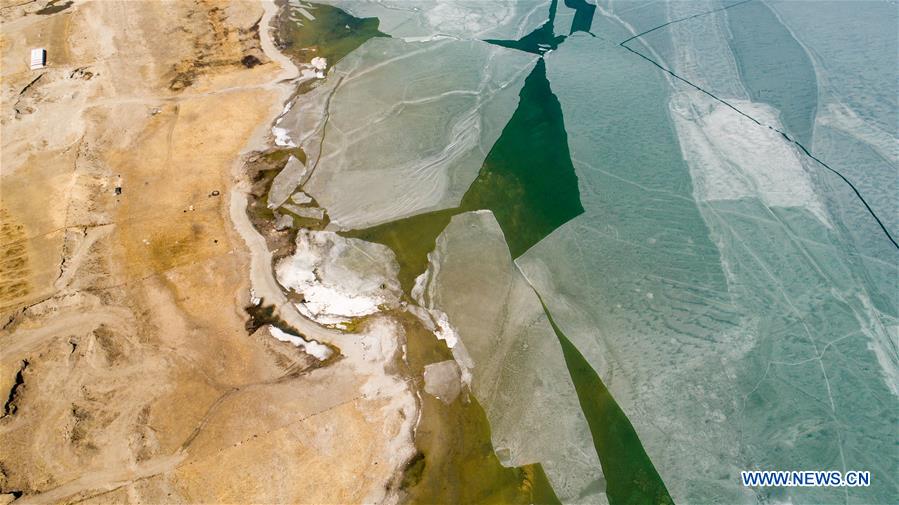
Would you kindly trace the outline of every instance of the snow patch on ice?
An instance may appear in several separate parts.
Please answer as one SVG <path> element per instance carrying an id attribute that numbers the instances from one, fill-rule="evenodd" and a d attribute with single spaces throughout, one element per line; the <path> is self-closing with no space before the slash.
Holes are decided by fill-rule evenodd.
<path id="1" fill-rule="evenodd" d="M 291 139 L 289 133 L 287 129 L 274 126 L 272 129 L 272 133 L 275 137 L 274 141 L 277 146 L 284 147 L 296 147 L 296 145 Z"/>
<path id="2" fill-rule="evenodd" d="M 805 208 L 827 226 L 832 227 L 827 214 L 813 187 L 795 147 L 784 139 L 774 128 L 783 129 L 779 122 L 777 110 L 765 104 L 731 99 L 733 105 L 771 128 L 762 127 L 718 101 L 701 95 L 686 92 L 673 95 L 668 106 L 678 135 L 684 158 L 690 167 L 696 199 L 704 202 L 750 198 L 758 198 L 768 207 L 798 207 Z"/>
<path id="3" fill-rule="evenodd" d="M 302 230 L 296 238 L 296 253 L 279 261 L 275 269 L 277 278 L 281 285 L 301 296 L 303 301 L 295 303 L 298 310 L 308 317 L 322 324 L 335 324 L 348 322 L 352 318 L 376 313 L 384 306 L 398 305 L 401 291 L 397 278 L 398 267 L 392 252 L 387 246 L 339 236 L 335 232 Z"/>

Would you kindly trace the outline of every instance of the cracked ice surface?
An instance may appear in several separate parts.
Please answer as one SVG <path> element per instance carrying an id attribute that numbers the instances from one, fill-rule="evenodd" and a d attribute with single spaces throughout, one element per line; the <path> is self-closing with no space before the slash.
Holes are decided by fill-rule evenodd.
<path id="1" fill-rule="evenodd" d="M 323 0 L 323 3 L 334 5 L 358 17 L 378 17 L 380 22 L 379 30 L 394 37 L 412 40 L 416 39 L 423 40 L 442 36 L 463 39 L 485 39 L 490 38 L 517 39 L 547 22 L 550 0 L 333 0 Z"/>
<path id="2" fill-rule="evenodd" d="M 815 115 L 813 151 L 853 181 L 894 237 L 899 236 L 899 182 L 899 71 L 896 65 L 896 49 L 899 44 L 899 12 L 891 2 L 873 2 L 853 3 L 850 9 L 845 2 L 817 2 L 813 15 L 791 2 L 778 1 L 771 4 L 779 19 L 806 50 L 819 80 L 819 106 Z M 871 277 L 892 300 L 891 304 L 899 303 L 899 283 L 895 271 L 895 249 L 883 236 L 852 195 L 838 190 L 840 181 L 834 181 L 833 188 L 827 192 L 837 210 L 853 223 L 848 228 L 858 246 Z M 892 258 L 887 267 L 871 258 Z"/>
<path id="3" fill-rule="evenodd" d="M 678 84 L 673 100 L 670 85 L 656 69 L 619 51 L 614 44 L 577 35 L 547 57 L 547 75 L 562 106 L 585 213 L 564 225 L 515 261 L 542 296 L 558 325 L 599 373 L 630 420 L 674 499 L 677 503 L 783 501 L 819 503 L 845 501 L 844 490 L 817 488 L 752 491 L 736 485 L 740 469 L 804 468 L 869 469 L 879 475 L 897 475 L 896 459 L 876 456 L 895 442 L 897 361 L 895 305 L 879 291 L 858 259 L 842 215 L 832 212 L 830 200 L 817 197 L 819 178 L 782 138 L 705 99 L 699 92 Z M 889 501 L 896 493 L 896 480 L 887 477 L 876 486 L 852 491 L 850 502 Z M 769 105 L 740 103 L 751 113 L 776 121 L 777 114 Z"/>
<path id="4" fill-rule="evenodd" d="M 896 127 L 899 117 L 899 74 L 893 62 L 899 42 L 899 12 L 889 2 L 862 2 L 849 9 L 847 2 L 818 2 L 813 10 L 806 3 L 780 2 L 751 2 L 665 27 L 630 43 L 660 58 L 664 64 L 692 82 L 725 99 L 737 98 L 771 105 L 778 114 L 781 127 L 815 155 L 850 179 L 894 236 L 899 235 L 899 201 L 893 195 L 899 191 L 899 180 L 896 176 L 899 159 L 899 138 Z M 816 189 L 840 207 L 839 214 L 851 215 L 853 239 L 868 256 L 892 255 L 894 248 L 871 223 L 871 219 L 841 180 L 825 181 Z M 668 3 L 670 20 L 722 7 L 718 1 Z M 888 273 L 866 259 L 875 279 L 885 279 Z M 634 22 L 643 30 L 659 20 Z M 883 289 L 897 289 L 894 283 Z"/>
<path id="5" fill-rule="evenodd" d="M 333 232 L 301 230 L 296 237 L 296 253 L 279 261 L 275 269 L 276 276 L 280 284 L 303 299 L 294 303 L 300 312 L 314 320 L 324 324 L 336 324 L 346 322 L 352 318 L 377 313 L 381 306 L 395 306 L 399 301 L 401 290 L 396 279 L 398 268 L 392 252 L 387 246 L 342 237 Z"/>
<path id="6" fill-rule="evenodd" d="M 597 494 L 596 484 L 602 474 L 589 430 L 568 372 L 559 342 L 536 295 L 512 262 L 502 231 L 490 210 L 456 215 L 438 240 L 424 289 L 420 296 L 423 305 L 447 318 L 461 341 L 453 351 L 463 366 L 470 369 L 473 391 L 484 407 L 490 422 L 493 445 L 504 466 L 518 466 L 538 462 L 542 464 L 556 493 L 563 502 L 597 503 L 606 501 L 604 494 Z"/>
<path id="7" fill-rule="evenodd" d="M 328 211 L 332 225 L 343 229 L 362 228 L 427 211 L 456 206 L 477 174 L 487 154 L 517 106 L 519 90 L 536 60 L 536 56 L 479 42 L 446 40 L 413 44 L 394 39 L 378 38 L 370 40 L 345 58 L 331 72 L 328 85 L 317 89 L 308 101 L 291 110 L 281 122 L 307 154 L 313 172 L 303 189 Z"/>

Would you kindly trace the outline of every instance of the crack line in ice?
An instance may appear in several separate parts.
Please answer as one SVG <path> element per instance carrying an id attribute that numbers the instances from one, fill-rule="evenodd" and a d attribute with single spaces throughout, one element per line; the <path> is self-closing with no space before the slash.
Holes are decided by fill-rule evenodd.
<path id="1" fill-rule="evenodd" d="M 324 108 L 324 116 L 321 128 L 322 133 L 318 148 L 318 155 L 305 177 L 303 184 L 311 179 L 322 157 L 322 153 L 330 118 L 330 108 L 332 99 L 340 87 L 344 80 L 343 75 L 336 83 L 334 88 L 327 97 Z"/>
<path id="2" fill-rule="evenodd" d="M 796 145 L 805 155 L 836 175 L 849 186 L 895 248 L 899 251 L 899 245 L 884 224 L 861 194 L 855 185 L 846 177 L 842 173 L 831 167 L 826 163 L 812 154 L 805 146 L 780 129 L 763 123 L 733 105 L 676 73 L 649 57 L 627 45 L 631 41 L 656 30 L 680 22 L 711 14 L 744 4 L 752 0 L 743 0 L 743 1 L 720 8 L 671 21 L 640 33 L 620 42 L 619 46 L 647 61 L 669 75 L 682 82 L 705 94 L 762 127 L 766 127 L 778 133 L 788 142 Z"/>
<path id="3" fill-rule="evenodd" d="M 703 16 L 721 11 L 723 11 L 751 1 L 752 0 L 742 0 L 742 1 L 716 9 L 704 12 L 702 12 L 689 16 L 671 21 L 642 32 L 631 37 L 618 44 L 621 45 L 626 44 L 626 43 L 650 33 L 654 31 L 668 26 L 673 24 Z"/>

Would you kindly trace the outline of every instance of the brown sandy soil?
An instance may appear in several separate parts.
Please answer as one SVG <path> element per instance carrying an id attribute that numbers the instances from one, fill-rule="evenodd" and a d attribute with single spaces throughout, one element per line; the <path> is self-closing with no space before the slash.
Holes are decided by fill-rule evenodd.
<path id="1" fill-rule="evenodd" d="M 310 502 L 340 503 L 390 500 L 399 470 L 412 454 L 408 443 L 415 410 L 407 385 L 384 370 L 395 358 L 401 327 L 374 323 L 366 338 L 335 340 L 344 355 L 326 366 L 288 344 L 275 341 L 262 329 L 249 336 L 245 328 L 250 261 L 244 240 L 232 230 L 229 209 L 234 167 L 242 152 L 257 147 L 291 88 L 280 80 L 283 70 L 260 47 L 259 28 L 264 12 L 261 2 L 109 0 L 67 2 L 0 0 L 2 71 L 0 121 L 0 431 L 0 503 L 19 497 L 16 503 L 135 502 L 163 503 Z M 31 47 L 47 47 L 49 67 L 32 71 L 27 67 Z"/>

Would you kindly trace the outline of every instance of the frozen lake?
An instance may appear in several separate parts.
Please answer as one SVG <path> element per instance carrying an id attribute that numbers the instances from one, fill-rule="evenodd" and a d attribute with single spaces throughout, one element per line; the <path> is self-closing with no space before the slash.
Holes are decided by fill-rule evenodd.
<path id="1" fill-rule="evenodd" d="M 559 500 L 566 503 L 890 503 L 899 495 L 899 271 L 899 224 L 897 10 L 895 2 L 621 1 L 328 0 L 327 17 L 346 24 L 324 30 L 297 9 L 296 21 L 324 34 L 319 42 L 333 45 L 325 77 L 308 87 L 277 125 L 307 156 L 300 188 L 327 211 L 330 232 L 387 246 L 395 257 L 398 286 L 452 346 L 454 357 L 490 421 L 493 449 L 506 467 L 540 463 Z M 745 488 L 739 483 L 740 470 L 869 470 L 873 475 L 870 488 Z M 290 3 L 314 17 L 321 5 Z"/>

